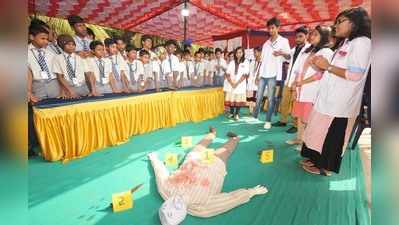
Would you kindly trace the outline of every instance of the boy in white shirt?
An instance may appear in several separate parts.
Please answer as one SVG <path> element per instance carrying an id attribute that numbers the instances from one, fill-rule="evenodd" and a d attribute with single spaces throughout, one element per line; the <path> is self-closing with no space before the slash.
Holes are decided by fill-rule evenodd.
<path id="1" fill-rule="evenodd" d="M 143 49 L 139 51 L 139 59 L 137 65 L 138 85 L 138 92 L 141 93 L 147 90 L 152 86 L 154 86 L 153 83 L 154 81 L 152 69 L 154 67 L 149 63 L 153 63 L 150 60 L 150 54 L 147 50 Z M 150 68 L 151 70 L 150 72 L 149 70 L 145 68 Z M 146 66 L 146 65 L 150 65 L 151 66 Z"/>
<path id="2" fill-rule="evenodd" d="M 214 67 L 215 73 L 214 78 L 215 82 L 215 86 L 223 86 L 225 72 L 227 68 L 227 64 L 223 57 L 223 54 L 221 49 L 220 48 L 216 48 L 215 53 L 216 58 L 214 61 Z"/>
<path id="3" fill-rule="evenodd" d="M 155 54 L 157 55 L 157 59 L 153 61 L 152 60 L 153 68 L 154 78 L 156 86 L 156 90 L 160 92 L 160 89 L 164 89 L 168 88 L 168 86 L 167 75 L 171 73 L 170 66 L 169 68 L 168 62 L 166 59 L 167 55 L 167 51 L 166 50 L 163 46 L 160 46 L 155 49 Z"/>
<path id="4" fill-rule="evenodd" d="M 76 35 L 73 37 L 75 41 L 76 47 L 76 53 L 84 59 L 91 55 L 90 47 L 90 43 L 93 41 L 89 38 L 87 31 L 87 28 L 85 24 L 83 19 L 79 16 L 75 15 L 72 15 L 67 18 L 69 23 L 71 27 L 74 31 Z"/>
<path id="5" fill-rule="evenodd" d="M 260 70 L 259 74 L 260 78 L 258 88 L 256 99 L 256 107 L 253 114 L 253 118 L 257 118 L 260 111 L 264 93 L 266 86 L 268 91 L 267 94 L 269 101 L 269 106 L 267 111 L 266 118 L 264 126 L 265 129 L 270 129 L 272 125 L 271 124 L 271 118 L 274 111 L 275 101 L 275 94 L 276 80 L 281 80 L 282 74 L 282 64 L 285 59 L 290 59 L 290 48 L 288 39 L 285 38 L 279 35 L 278 32 L 280 25 L 280 21 L 274 17 L 267 21 L 267 27 L 269 31 L 270 37 L 264 44 L 262 48 L 262 58 Z"/>
<path id="6" fill-rule="evenodd" d="M 175 51 L 176 51 L 177 45 L 176 41 L 172 40 L 168 40 L 165 44 L 165 47 L 167 51 L 167 55 L 166 58 L 169 69 L 170 72 L 167 74 L 168 88 L 173 90 L 177 89 L 177 80 L 179 72 L 178 69 L 179 62 L 178 58 L 174 55 Z"/>
<path id="7" fill-rule="evenodd" d="M 110 77 L 112 77 L 112 65 L 109 59 L 105 57 L 105 49 L 104 45 L 101 41 L 97 41 L 97 40 L 90 43 L 90 48 L 92 52 L 93 57 L 87 58 L 87 69 L 89 73 L 88 77 L 90 85 L 91 95 L 98 96 L 100 95 L 113 93 L 114 88 L 111 86 L 113 85 L 110 81 Z"/>
<path id="8" fill-rule="evenodd" d="M 191 82 L 194 76 L 194 67 L 193 63 L 191 59 L 191 54 L 189 50 L 187 48 L 183 53 L 183 60 L 182 62 L 184 67 L 183 76 L 183 87 L 188 87 L 192 85 L 192 83 Z"/>
<path id="9" fill-rule="evenodd" d="M 138 57 L 140 57 L 139 54 L 141 50 L 146 50 L 150 55 L 150 60 L 155 60 L 157 57 L 155 53 L 151 50 L 153 46 L 153 42 L 151 36 L 147 35 L 143 35 L 141 38 L 141 45 L 142 47 L 138 53 Z"/>
<path id="10" fill-rule="evenodd" d="M 70 35 L 65 34 L 58 36 L 57 42 L 59 46 L 63 51 L 63 53 L 54 57 L 52 68 L 52 72 L 56 75 L 61 87 L 63 94 L 66 98 L 77 98 L 89 95 L 89 90 L 86 83 L 86 79 L 85 74 L 87 71 L 86 65 L 83 59 L 78 55 L 74 53 L 76 45 L 73 38 Z"/>
<path id="11" fill-rule="evenodd" d="M 111 61 L 112 65 L 112 72 L 113 76 L 111 77 L 110 82 L 113 83 L 114 88 L 113 92 L 116 93 L 129 93 L 129 78 L 126 76 L 127 66 L 126 62 L 123 57 L 119 54 L 118 53 L 118 49 L 117 49 L 115 40 L 110 38 L 108 38 L 104 40 L 104 44 L 108 54 L 107 58 Z"/>
<path id="12" fill-rule="evenodd" d="M 28 96 L 28 101 L 31 103 L 35 103 L 41 100 L 49 98 L 55 98 L 60 96 L 60 87 L 55 75 L 51 71 L 50 66 L 52 65 L 53 61 L 55 55 L 46 48 L 48 41 L 48 31 L 45 27 L 38 25 L 33 24 L 29 28 L 29 33 L 30 43 L 28 47 L 28 88 L 27 92 Z"/>
<path id="13" fill-rule="evenodd" d="M 195 87 L 201 87 L 203 86 L 204 68 L 203 64 L 201 60 L 201 52 L 197 51 L 194 56 L 194 73 L 192 79 L 192 85 Z"/>
<path id="14" fill-rule="evenodd" d="M 137 54 L 137 50 L 134 46 L 129 44 L 129 45 L 126 46 L 126 55 L 127 71 L 127 75 L 129 78 L 129 88 L 131 92 L 137 92 L 138 90 L 138 84 L 137 82 L 138 78 L 137 71 L 138 63 Z"/>
<path id="15" fill-rule="evenodd" d="M 116 45 L 118 52 L 117 54 L 124 58 L 126 61 L 126 44 L 125 42 L 121 37 L 117 36 L 113 38 L 115 40 L 116 44 Z"/>

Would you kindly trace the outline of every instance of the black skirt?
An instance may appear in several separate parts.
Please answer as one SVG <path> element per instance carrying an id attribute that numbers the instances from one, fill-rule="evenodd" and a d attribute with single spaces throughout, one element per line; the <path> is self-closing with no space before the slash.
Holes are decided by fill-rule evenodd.
<path id="1" fill-rule="evenodd" d="M 307 147 L 305 143 L 303 144 L 301 152 L 301 156 L 310 159 L 314 165 L 318 168 L 320 168 L 337 173 L 339 173 L 342 157 L 341 157 L 345 140 L 345 134 L 347 127 L 348 122 L 348 118 L 334 118 L 329 128 L 328 132 L 324 141 L 321 154 L 317 151 L 314 150 Z"/>

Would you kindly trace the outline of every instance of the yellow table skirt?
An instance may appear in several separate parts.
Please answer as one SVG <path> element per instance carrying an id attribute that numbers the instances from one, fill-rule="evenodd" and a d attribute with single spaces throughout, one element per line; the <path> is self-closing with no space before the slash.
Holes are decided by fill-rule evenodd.
<path id="1" fill-rule="evenodd" d="M 34 108 L 34 121 L 43 156 L 46 160 L 53 161 L 63 160 L 64 161 L 82 157 L 102 148 L 123 143 L 127 141 L 130 136 L 149 132 L 157 129 L 175 126 L 177 123 L 206 120 L 217 116 L 223 113 L 224 108 L 223 104 L 224 98 L 222 88 L 211 88 L 200 90 L 184 91 L 156 93 L 147 95 L 129 97 L 118 99 L 98 101 L 44 109 Z"/>

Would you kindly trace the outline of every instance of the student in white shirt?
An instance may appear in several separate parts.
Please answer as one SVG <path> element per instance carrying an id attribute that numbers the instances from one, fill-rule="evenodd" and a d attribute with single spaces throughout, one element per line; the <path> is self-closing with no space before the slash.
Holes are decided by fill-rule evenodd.
<path id="1" fill-rule="evenodd" d="M 269 106 L 267 111 L 266 118 L 264 126 L 265 129 L 271 129 L 271 118 L 274 111 L 275 101 L 274 97 L 275 95 L 276 80 L 281 80 L 282 74 L 282 66 L 284 59 L 290 59 L 290 48 L 288 39 L 285 38 L 279 35 L 278 31 L 280 26 L 280 21 L 275 17 L 267 20 L 267 26 L 270 36 L 270 37 L 264 44 L 262 48 L 262 63 L 260 69 L 260 77 L 256 99 L 257 100 L 255 109 L 253 115 L 254 118 L 257 118 L 262 106 L 261 105 L 263 98 L 264 92 L 267 85 L 267 95 L 269 102 Z"/>
<path id="2" fill-rule="evenodd" d="M 173 90 L 176 89 L 177 89 L 177 78 L 179 73 L 178 68 L 179 62 L 178 58 L 174 55 L 175 51 L 176 51 L 177 45 L 176 41 L 172 40 L 168 40 L 165 44 L 165 47 L 167 51 L 167 55 L 166 59 L 169 67 L 170 72 L 167 74 L 168 88 Z"/>
<path id="3" fill-rule="evenodd" d="M 170 67 L 167 60 L 167 53 L 166 49 L 162 46 L 158 46 L 155 50 L 155 53 L 157 57 L 157 59 L 152 61 L 154 77 L 154 79 L 157 91 L 168 88 L 168 83 L 167 76 L 172 73 L 171 72 Z"/>
<path id="4" fill-rule="evenodd" d="M 183 62 L 182 62 L 184 67 L 183 78 L 183 87 L 189 87 L 193 84 L 191 82 L 193 78 L 194 74 L 194 65 L 191 59 L 191 54 L 189 50 L 187 48 L 183 53 Z"/>
<path id="5" fill-rule="evenodd" d="M 113 93 L 114 87 L 113 89 L 110 81 L 110 77 L 112 77 L 112 65 L 110 60 L 105 57 L 105 49 L 104 44 L 100 41 L 96 40 L 90 43 L 90 48 L 92 52 L 93 57 L 88 57 L 86 63 L 87 61 L 88 79 L 89 79 L 91 95 L 96 96 L 100 96 L 100 95 Z"/>
<path id="6" fill-rule="evenodd" d="M 76 53 L 84 59 L 91 55 L 90 47 L 91 40 L 89 37 L 87 33 L 87 28 L 83 19 L 79 16 L 75 15 L 72 15 L 67 18 L 69 23 L 71 27 L 74 31 L 76 35 L 73 37 L 75 41 L 76 45 Z"/>
<path id="7" fill-rule="evenodd" d="M 38 25 L 33 24 L 29 28 L 29 33 L 30 43 L 28 47 L 28 88 L 27 92 L 28 96 L 28 101 L 31 103 L 35 103 L 41 100 L 51 98 L 55 98 L 60 96 L 60 89 L 58 81 L 55 76 L 51 71 L 51 67 L 55 55 L 46 48 L 48 41 L 48 31 L 45 27 Z"/>
<path id="8" fill-rule="evenodd" d="M 178 69 L 177 86 L 179 88 L 183 88 L 184 84 L 185 76 L 184 78 L 185 69 L 185 65 L 183 60 L 183 56 L 181 51 L 176 51 L 175 54 L 179 61 L 178 65 Z"/>
<path id="9" fill-rule="evenodd" d="M 249 76 L 247 80 L 247 100 L 249 108 L 250 113 L 253 113 L 254 109 L 256 105 L 256 96 L 258 85 L 257 86 L 259 79 L 259 71 L 261 63 L 261 51 L 262 51 L 261 47 L 258 47 L 254 48 L 254 53 L 255 59 L 251 60 L 250 63 L 250 71 Z"/>
<path id="10" fill-rule="evenodd" d="M 246 80 L 249 74 L 249 62 L 245 59 L 245 55 L 244 51 L 242 47 L 235 48 L 234 61 L 230 62 L 226 71 L 226 79 L 229 85 L 229 91 L 226 92 L 225 101 L 225 105 L 230 107 L 230 118 L 234 118 L 235 120 L 239 119 L 240 112 L 240 108 L 246 105 Z"/>
<path id="11" fill-rule="evenodd" d="M 138 53 L 138 57 L 140 57 L 139 54 L 141 50 L 146 50 L 150 55 L 150 60 L 156 60 L 157 57 L 155 53 L 152 51 L 153 43 L 151 36 L 147 35 L 143 35 L 141 38 L 141 47 L 142 47 Z"/>
<path id="12" fill-rule="evenodd" d="M 298 130 L 296 139 L 286 142 L 289 144 L 302 144 L 303 138 L 303 133 L 306 125 L 316 97 L 319 90 L 319 81 L 321 78 L 322 71 L 314 69 L 310 64 L 314 56 L 322 56 L 329 60 L 334 52 L 329 47 L 330 28 L 325 26 L 316 26 L 316 28 L 311 32 L 309 40 L 311 45 L 301 52 L 297 59 L 298 63 L 293 72 L 294 80 L 293 87 L 296 93 L 295 100 L 292 111 L 292 115 L 298 118 Z M 298 151 L 302 146 L 298 146 Z"/>
<path id="13" fill-rule="evenodd" d="M 292 85 L 295 80 L 295 76 L 293 72 L 298 65 L 298 61 L 297 59 L 302 52 L 310 46 L 307 42 L 309 29 L 305 26 L 301 26 L 295 30 L 295 46 L 291 50 L 291 58 L 289 61 L 289 65 L 282 93 L 282 97 L 280 105 L 280 118 L 278 122 L 272 124 L 272 126 L 277 127 L 283 127 L 287 125 L 289 116 L 291 112 L 294 100 L 295 90 Z M 294 125 L 285 132 L 289 133 L 293 133 L 297 132 L 297 122 L 296 117 L 291 115 L 292 119 L 292 125 Z M 299 144 L 299 142 L 294 140 L 294 142 L 287 142 L 290 144 Z"/>
<path id="14" fill-rule="evenodd" d="M 227 69 L 227 64 L 223 57 L 223 54 L 221 49 L 220 48 L 216 48 L 215 53 L 216 59 L 215 57 L 214 64 L 215 75 L 214 78 L 215 82 L 214 85 L 217 86 L 222 86 L 224 81 L 225 70 Z"/>
<path id="15" fill-rule="evenodd" d="M 110 77 L 111 87 L 113 87 L 113 92 L 116 93 L 129 93 L 129 77 L 126 76 L 127 66 L 125 59 L 119 54 L 117 53 L 119 52 L 116 46 L 116 43 L 114 39 L 108 38 L 104 40 L 104 44 L 108 54 L 107 58 L 111 61 L 112 65 L 112 73 L 114 75 Z"/>
<path id="16" fill-rule="evenodd" d="M 117 36 L 113 38 L 115 41 L 118 52 L 117 54 L 118 54 L 126 60 L 126 44 L 125 42 L 121 37 Z"/>
<path id="17" fill-rule="evenodd" d="M 143 49 L 139 51 L 139 58 L 137 66 L 138 84 L 138 92 L 142 93 L 154 86 L 154 79 L 153 70 L 152 72 L 153 65 L 150 59 L 150 54 L 147 50 Z M 145 68 L 150 68 L 151 70 L 150 72 L 148 69 Z"/>
<path id="18" fill-rule="evenodd" d="M 127 75 L 129 78 L 129 88 L 131 92 L 137 92 L 138 90 L 138 86 L 137 79 L 138 81 L 137 68 L 138 61 L 137 56 L 137 50 L 133 45 L 129 44 L 126 47 L 126 55 L 127 71 Z"/>
<path id="19" fill-rule="evenodd" d="M 61 87 L 63 94 L 66 98 L 78 98 L 89 95 L 89 90 L 86 83 L 86 77 L 87 67 L 85 62 L 79 55 L 75 54 L 75 49 L 76 45 L 71 35 L 63 34 L 58 37 L 57 42 L 59 46 L 63 51 L 63 53 L 59 55 L 55 56 L 52 66 L 52 72 L 56 75 Z"/>
<path id="20" fill-rule="evenodd" d="M 208 86 L 211 85 L 212 77 L 212 70 L 210 60 L 210 53 L 205 51 L 204 52 L 204 56 L 202 62 L 204 65 L 204 86 Z"/>
<path id="21" fill-rule="evenodd" d="M 301 153 L 302 157 L 309 158 L 302 168 L 306 171 L 313 174 L 328 175 L 332 172 L 339 173 L 341 164 L 354 122 L 360 111 L 364 87 L 371 61 L 371 20 L 366 10 L 360 7 L 356 7 L 345 10 L 338 15 L 335 22 L 336 32 L 336 36 L 345 39 L 334 53 L 331 60 L 329 60 L 322 56 L 315 56 L 312 61 L 312 66 L 325 71 L 319 83 L 319 91 L 304 134 L 304 142 Z"/>
<path id="22" fill-rule="evenodd" d="M 192 85 L 195 87 L 201 87 L 203 86 L 204 68 L 203 64 L 201 60 L 201 52 L 197 51 L 194 56 L 194 66 L 193 64 L 194 69 L 194 73 L 192 79 Z"/>

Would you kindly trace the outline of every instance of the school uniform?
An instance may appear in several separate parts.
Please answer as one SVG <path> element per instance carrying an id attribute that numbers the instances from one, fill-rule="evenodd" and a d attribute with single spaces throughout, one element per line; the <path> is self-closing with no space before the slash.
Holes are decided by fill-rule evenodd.
<path id="1" fill-rule="evenodd" d="M 301 153 L 302 156 L 310 159 L 316 167 L 337 173 L 339 173 L 341 162 L 355 119 L 359 113 L 362 100 L 363 91 L 371 61 L 371 40 L 366 37 L 359 37 L 350 41 L 346 39 L 341 47 L 335 51 L 330 61 L 332 65 L 346 69 L 345 79 L 337 76 L 325 70 L 319 84 L 319 91 L 304 134 L 304 143 Z"/>
<path id="2" fill-rule="evenodd" d="M 80 37 L 76 35 L 73 38 L 75 42 L 76 46 L 75 50 L 76 52 L 85 51 L 90 51 L 90 47 L 89 47 L 92 40 L 87 36 L 83 38 Z"/>
<path id="3" fill-rule="evenodd" d="M 178 57 L 173 54 L 168 54 L 165 60 L 169 69 L 170 73 L 169 71 L 167 74 L 168 87 L 173 88 L 174 88 L 177 82 L 177 77 L 173 74 L 178 73 L 179 68 L 179 61 Z"/>
<path id="4" fill-rule="evenodd" d="M 153 66 L 153 71 L 157 77 L 158 84 L 160 88 L 168 88 L 168 84 L 167 77 L 171 72 L 166 60 L 160 61 L 159 59 L 152 62 Z"/>
<path id="5" fill-rule="evenodd" d="M 151 50 L 147 50 L 149 52 L 150 56 L 150 60 L 156 60 L 158 58 L 156 54 Z M 141 49 L 137 52 L 137 58 L 141 57 L 139 55 L 141 50 L 146 50 L 144 49 L 143 48 Z"/>
<path id="6" fill-rule="evenodd" d="M 137 73 L 139 77 L 138 86 L 139 84 L 139 89 L 148 90 L 155 89 L 156 87 L 155 81 L 154 78 L 154 70 L 156 63 L 156 61 L 150 61 L 149 63 L 145 64 L 142 63 L 142 61 L 138 60 L 137 66 Z"/>
<path id="7" fill-rule="evenodd" d="M 314 69 L 311 65 L 311 61 L 314 56 L 322 56 L 327 59 L 330 60 L 332 56 L 333 52 L 330 48 L 324 48 L 315 53 L 310 53 L 302 52 L 298 58 L 298 66 L 293 73 L 295 74 L 294 79 L 298 82 L 300 82 L 311 77 L 318 80 L 308 83 L 296 88 L 296 98 L 294 103 L 292 112 L 293 116 L 298 117 L 302 122 L 307 123 L 309 115 L 313 108 L 313 105 L 319 89 L 319 84 L 318 79 L 320 79 L 322 72 Z"/>
<path id="8" fill-rule="evenodd" d="M 132 91 L 137 91 L 138 89 L 138 82 L 137 65 L 139 60 L 134 60 L 131 62 L 128 60 L 126 60 L 127 67 L 127 71 L 126 76 L 130 77 L 129 78 L 129 89 L 134 90 Z"/>
<path id="9" fill-rule="evenodd" d="M 205 59 L 201 61 L 204 65 L 204 76 L 203 85 L 207 86 L 210 85 L 211 85 L 211 79 L 213 79 L 211 75 L 212 70 L 210 61 Z"/>
<path id="10" fill-rule="evenodd" d="M 89 94 L 89 90 L 87 86 L 85 76 L 85 72 L 87 72 L 87 66 L 84 60 L 78 55 L 74 53 L 70 54 L 63 52 L 63 53 L 54 57 L 52 68 L 52 72 L 55 74 L 61 74 L 68 84 L 74 91 L 77 95 L 82 96 L 86 96 Z"/>
<path id="11" fill-rule="evenodd" d="M 49 42 L 46 48 L 48 50 L 54 54 L 55 55 L 57 55 L 62 54 L 63 50 L 58 46 L 56 42 Z"/>
<path id="12" fill-rule="evenodd" d="M 116 55 L 112 55 L 108 56 L 108 57 L 111 62 L 112 66 L 112 71 L 115 82 L 116 88 L 119 90 L 123 89 L 125 85 L 123 81 L 123 77 L 122 70 L 125 75 L 126 75 L 127 71 L 127 66 L 126 62 L 122 56 L 121 54 L 114 54 Z M 127 75 L 126 78 L 130 83 L 130 79 Z"/>
<path id="13" fill-rule="evenodd" d="M 192 85 L 195 87 L 201 87 L 203 86 L 204 72 L 204 66 L 203 62 L 196 62 L 195 60 L 193 67 L 194 65 L 194 73 L 192 79 Z"/>
<path id="14" fill-rule="evenodd" d="M 179 61 L 178 66 L 178 72 L 177 83 L 179 88 L 185 87 L 184 86 L 184 82 L 186 78 L 187 80 L 187 77 L 184 77 L 185 65 L 183 61 Z"/>
<path id="15" fill-rule="evenodd" d="M 193 78 L 194 74 L 194 65 L 192 61 L 190 60 L 186 61 L 183 61 L 182 63 L 184 68 L 183 73 L 183 87 L 188 87 L 192 86 L 192 84 L 191 82 Z"/>
<path id="16" fill-rule="evenodd" d="M 226 69 L 227 69 L 227 65 L 226 61 L 222 58 L 218 59 L 214 59 L 213 61 L 214 73 L 214 85 L 217 86 L 223 86 L 224 81 L 224 77 L 225 73 L 223 69 L 221 69 L 223 68 Z M 219 66 L 218 68 L 215 67 Z"/>
<path id="17" fill-rule="evenodd" d="M 32 72 L 32 94 L 41 100 L 51 98 L 55 98 L 59 96 L 61 90 L 57 79 L 55 74 L 51 72 L 51 67 L 55 55 L 50 51 L 46 48 L 36 48 L 31 43 L 28 47 L 28 66 Z"/>
<path id="18" fill-rule="evenodd" d="M 246 105 L 246 89 L 247 85 L 245 80 L 244 80 L 235 88 L 233 88 L 229 82 L 228 85 L 228 91 L 226 92 L 225 101 L 225 106 L 229 106 L 232 107 L 236 106 L 240 107 Z M 233 82 L 237 82 L 238 81 L 243 77 L 247 78 L 250 72 L 249 68 L 249 64 L 248 60 L 246 60 L 238 65 L 236 65 L 234 61 L 230 62 L 226 71 L 227 76 L 230 76 L 230 78 Z M 236 66 L 238 66 L 238 69 L 236 69 Z"/>
<path id="19" fill-rule="evenodd" d="M 86 59 L 87 65 L 87 69 L 88 71 L 93 73 L 95 77 L 96 81 L 95 87 L 98 93 L 102 94 L 106 94 L 113 93 L 112 89 L 110 85 L 109 77 L 112 72 L 112 65 L 111 61 L 107 58 L 90 57 Z"/>

